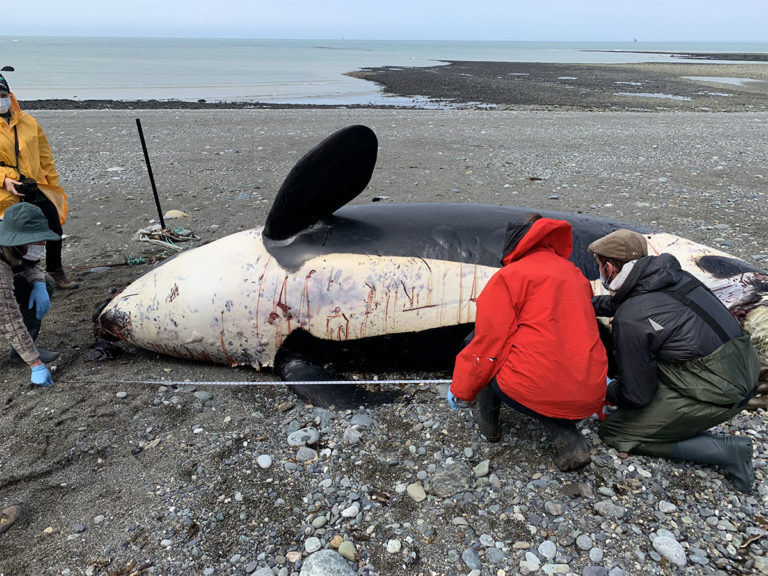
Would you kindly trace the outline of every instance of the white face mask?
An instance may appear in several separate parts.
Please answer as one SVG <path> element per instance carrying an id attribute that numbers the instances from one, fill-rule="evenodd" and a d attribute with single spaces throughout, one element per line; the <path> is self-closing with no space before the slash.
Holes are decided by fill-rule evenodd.
<path id="1" fill-rule="evenodd" d="M 24 259 L 31 261 L 38 261 L 42 259 L 45 255 L 46 249 L 44 245 L 32 244 L 28 245 L 26 254 L 24 255 Z"/>
<path id="2" fill-rule="evenodd" d="M 11 105 L 11 101 L 10 97 L 6 97 L 4 98 L 0 98 L 0 114 L 5 114 L 10 109 Z"/>

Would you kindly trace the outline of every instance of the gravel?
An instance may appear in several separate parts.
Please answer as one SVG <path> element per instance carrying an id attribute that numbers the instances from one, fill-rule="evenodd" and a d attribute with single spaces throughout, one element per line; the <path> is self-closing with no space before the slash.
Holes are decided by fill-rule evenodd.
<path id="1" fill-rule="evenodd" d="M 159 258 L 164 249 L 131 241 L 132 234 L 156 217 L 131 112 L 47 111 L 37 114 L 51 141 L 72 203 L 64 259 L 82 285 L 78 291 L 56 294 L 40 338 L 46 348 L 62 350 L 51 389 L 31 389 L 26 370 L 3 356 L 0 360 L 0 505 L 23 503 L 25 517 L 0 538 L 0 574 L 110 575 L 237 575 L 280 576 L 440 574 L 715 575 L 768 574 L 766 412 L 743 412 L 715 431 L 752 437 L 757 481 L 752 495 L 740 494 L 716 469 L 639 456 L 623 458 L 600 442 L 593 419 L 579 424 L 592 450 L 593 462 L 580 472 L 558 472 L 543 430 L 535 421 L 503 408 L 503 442 L 489 445 L 479 434 L 468 409 L 447 410 L 442 386 L 404 387 L 401 401 L 343 412 L 305 405 L 281 385 L 215 386 L 199 382 L 236 381 L 264 384 L 273 374 L 178 360 L 123 345 L 112 361 L 86 362 L 83 354 L 93 341 L 89 315 L 108 294 L 149 267 L 125 265 L 128 258 Z M 767 262 L 768 113 L 727 114 L 349 110 L 141 111 L 163 209 L 177 208 L 191 215 L 182 223 L 208 241 L 263 222 L 282 179 L 299 156 L 335 129 L 357 122 L 372 126 L 381 140 L 378 166 L 368 189 L 357 200 L 510 203 L 617 218 L 717 245 L 760 266 Z M 447 374 L 382 374 L 379 378 L 443 377 Z M 168 384 L 125 384 L 125 380 L 162 380 Z"/>

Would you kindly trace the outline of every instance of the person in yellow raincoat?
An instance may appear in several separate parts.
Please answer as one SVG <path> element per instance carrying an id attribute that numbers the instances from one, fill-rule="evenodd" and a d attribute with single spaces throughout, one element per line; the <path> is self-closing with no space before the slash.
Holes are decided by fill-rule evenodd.
<path id="1" fill-rule="evenodd" d="M 20 201 L 31 202 L 40 208 L 46 216 L 51 230 L 61 236 L 68 210 L 67 195 L 58 183 L 59 178 L 48 141 L 42 129 L 34 117 L 22 111 L 15 96 L 10 90 L 6 79 L 0 74 L 0 115 L 4 121 L 0 121 L 0 178 L 2 182 L 0 189 L 0 219 L 8 207 Z M 73 289 L 79 286 L 67 277 L 62 266 L 62 240 L 47 242 L 45 251 L 47 272 L 54 279 L 58 289 Z"/>

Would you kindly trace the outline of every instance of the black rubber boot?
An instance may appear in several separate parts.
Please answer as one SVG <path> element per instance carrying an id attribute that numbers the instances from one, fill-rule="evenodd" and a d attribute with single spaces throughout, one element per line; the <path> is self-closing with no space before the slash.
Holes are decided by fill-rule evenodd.
<path id="1" fill-rule="evenodd" d="M 45 364 L 55 361 L 59 357 L 60 353 L 55 351 L 50 351 L 43 349 L 38 348 L 39 360 Z M 9 358 L 13 360 L 21 360 L 21 357 L 15 349 L 12 347 L 9 353 Z"/>
<path id="2" fill-rule="evenodd" d="M 754 481 L 753 452 L 751 439 L 746 437 L 726 435 L 701 434 L 692 438 L 672 444 L 672 457 L 676 459 L 720 467 L 736 489 L 744 493 L 751 493 Z"/>
<path id="3" fill-rule="evenodd" d="M 576 470 L 589 464 L 591 460 L 590 450 L 586 440 L 576 427 L 575 422 L 542 417 L 541 420 L 555 449 L 555 464 L 562 471 Z"/>
<path id="4" fill-rule="evenodd" d="M 502 437 L 502 433 L 500 423 L 500 415 L 501 401 L 490 386 L 486 386 L 478 394 L 472 406 L 472 413 L 475 421 L 482 435 L 491 443 L 498 443 Z"/>
<path id="5" fill-rule="evenodd" d="M 36 318 L 34 309 L 30 310 L 27 310 L 22 314 L 25 325 L 33 341 L 36 341 L 41 327 L 41 321 Z M 58 358 L 59 352 L 45 350 L 38 348 L 38 352 L 40 357 L 40 361 L 44 363 L 48 363 L 52 362 Z M 9 358 L 13 360 L 21 360 L 21 358 L 17 351 L 12 346 L 9 353 Z"/>

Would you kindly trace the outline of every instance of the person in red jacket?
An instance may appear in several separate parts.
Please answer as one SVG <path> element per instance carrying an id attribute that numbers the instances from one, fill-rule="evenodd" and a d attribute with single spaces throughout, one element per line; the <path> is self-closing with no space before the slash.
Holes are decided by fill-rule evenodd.
<path id="1" fill-rule="evenodd" d="M 512 224 L 508 226 L 501 269 L 492 277 L 478 297 L 474 335 L 457 357 L 452 380 L 447 396 L 449 404 L 455 409 L 455 399 L 474 401 L 473 414 L 482 434 L 492 443 L 501 440 L 499 417 L 502 400 L 519 411 L 539 419 L 544 425 L 555 448 L 555 464 L 562 470 L 574 470 L 587 465 L 591 460 L 589 448 L 574 423 L 600 411 L 606 394 L 607 358 L 591 303 L 592 291 L 589 283 L 578 268 L 568 260 L 572 250 L 572 228 L 567 222 L 534 215 L 524 224 Z"/>

